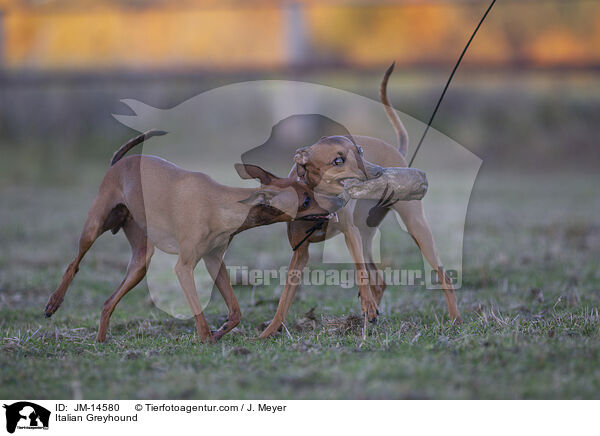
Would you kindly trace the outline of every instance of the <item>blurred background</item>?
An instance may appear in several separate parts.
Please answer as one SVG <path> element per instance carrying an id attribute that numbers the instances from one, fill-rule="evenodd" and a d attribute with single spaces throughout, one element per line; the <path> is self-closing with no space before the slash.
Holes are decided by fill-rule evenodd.
<path id="1" fill-rule="evenodd" d="M 477 0 L 323 0 L 192 1 L 188 0 L 0 0 L 0 184 L 34 181 L 69 183 L 88 174 L 100 174 L 111 151 L 134 133 L 112 119 L 111 113 L 130 114 L 129 109 L 118 101 L 122 98 L 133 98 L 159 108 L 169 108 L 208 89 L 237 81 L 269 78 L 316 82 L 376 98 L 381 74 L 394 59 L 398 64 L 389 89 L 396 109 L 426 122 L 455 61 L 489 2 Z M 592 0 L 551 0 L 525 1 L 499 0 L 473 43 L 434 122 L 435 127 L 484 159 L 484 166 L 530 169 L 595 166 L 600 155 L 598 125 L 600 109 L 600 3 Z"/>

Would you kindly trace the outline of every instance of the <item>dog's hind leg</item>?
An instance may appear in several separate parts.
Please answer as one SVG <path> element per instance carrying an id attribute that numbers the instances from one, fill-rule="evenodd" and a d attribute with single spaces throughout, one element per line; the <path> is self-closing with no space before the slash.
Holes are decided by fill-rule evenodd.
<path id="1" fill-rule="evenodd" d="M 123 230 L 131 246 L 132 252 L 131 258 L 124 278 L 115 292 L 105 302 L 102 310 L 97 338 L 97 342 L 104 342 L 109 324 L 110 318 L 116 306 L 126 293 L 135 287 L 143 278 L 146 274 L 149 263 L 151 258 L 154 253 L 154 247 L 150 241 L 148 241 L 145 232 L 129 216 L 123 226 Z"/>
<path id="2" fill-rule="evenodd" d="M 302 277 L 302 272 L 309 259 L 309 242 L 307 241 L 299 246 L 294 252 L 288 268 L 288 272 L 284 289 L 280 298 L 277 310 L 273 319 L 266 329 L 261 334 L 258 338 L 264 339 L 276 333 L 285 321 L 288 312 Z"/>
<path id="3" fill-rule="evenodd" d="M 226 303 L 228 310 L 228 317 L 226 322 L 213 334 L 213 338 L 217 340 L 237 326 L 241 320 L 241 311 L 233 290 L 225 265 L 223 261 L 224 249 L 219 249 L 203 258 L 207 269 Z"/>
<path id="4" fill-rule="evenodd" d="M 52 316 L 61 305 L 68 288 L 79 268 L 79 264 L 86 253 L 98 237 L 107 230 L 117 228 L 120 211 L 114 212 L 115 204 L 111 194 L 104 193 L 99 193 L 90 209 L 79 240 L 78 252 L 76 256 L 67 268 L 58 287 L 55 291 L 49 298 L 44 311 L 46 317 Z"/>
<path id="5" fill-rule="evenodd" d="M 423 207 L 421 201 L 400 201 L 393 206 L 395 210 L 399 213 L 406 226 L 409 233 L 413 238 L 418 246 L 423 256 L 436 272 L 442 284 L 451 320 L 457 323 L 463 323 L 457 307 L 456 295 L 451 282 L 445 275 L 442 264 L 437 251 L 432 233 L 424 213 Z"/>

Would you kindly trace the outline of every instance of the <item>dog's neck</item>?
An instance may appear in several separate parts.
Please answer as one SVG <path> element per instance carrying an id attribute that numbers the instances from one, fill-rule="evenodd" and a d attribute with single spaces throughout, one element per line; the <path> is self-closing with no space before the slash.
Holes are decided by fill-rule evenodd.
<path id="1" fill-rule="evenodd" d="M 232 236 L 245 230 L 256 227 L 281 222 L 290 221 L 293 219 L 284 212 L 276 208 L 264 205 L 248 205 L 240 202 L 255 193 L 261 190 L 261 188 L 241 188 L 227 187 L 226 193 L 221 200 L 220 207 L 220 223 L 225 227 L 224 231 L 231 233 Z"/>
<path id="2" fill-rule="evenodd" d="M 233 236 L 245 230 L 252 228 L 279 222 L 291 221 L 292 217 L 277 209 L 269 206 L 259 205 L 251 206 L 244 221 L 239 228 L 237 228 L 231 235 Z"/>

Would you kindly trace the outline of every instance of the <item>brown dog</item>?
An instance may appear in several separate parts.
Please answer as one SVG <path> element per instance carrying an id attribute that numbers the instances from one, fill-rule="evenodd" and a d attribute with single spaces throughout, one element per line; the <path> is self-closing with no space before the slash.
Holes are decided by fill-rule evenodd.
<path id="1" fill-rule="evenodd" d="M 153 136 L 166 134 L 160 131 L 150 131 L 129 141 L 116 152 L 89 212 L 80 238 L 78 253 L 67 269 L 58 288 L 50 297 L 45 309 L 45 316 L 50 317 L 59 307 L 84 255 L 99 236 L 110 229 L 114 234 L 122 228 L 132 248 L 132 255 L 125 277 L 115 292 L 105 303 L 102 311 L 97 339 L 100 343 L 105 340 L 111 314 L 122 297 L 141 281 L 145 275 L 155 247 L 165 252 L 179 255 L 175 271 L 188 303 L 194 315 L 197 332 L 200 340 L 214 342 L 235 327 L 241 321 L 241 313 L 222 259 L 225 251 L 234 235 L 249 228 L 279 222 L 297 220 L 327 220 L 328 211 L 317 204 L 311 191 L 306 184 L 295 177 L 279 178 L 256 166 L 236 164 L 235 168 L 242 178 L 259 180 L 262 187 L 253 189 L 229 187 L 219 184 L 203 173 L 186 171 L 163 159 L 153 156 L 132 156 L 122 159 L 129 150 Z M 200 259 L 204 259 L 207 268 L 225 301 L 229 312 L 227 322 L 216 332 L 212 333 L 204 317 L 194 281 L 193 271 Z"/>
<path id="2" fill-rule="evenodd" d="M 461 320 L 457 307 L 455 292 L 450 280 L 446 277 L 420 200 L 399 201 L 394 204 L 360 200 L 346 205 L 338 211 L 339 221 L 327 223 L 311 235 L 304 243 L 300 243 L 311 229 L 311 224 L 294 222 L 288 224 L 288 237 L 292 247 L 296 247 L 289 265 L 288 276 L 274 319 L 259 337 L 266 338 L 278 331 L 285 319 L 298 285 L 298 279 L 309 258 L 308 243 L 321 242 L 340 233 L 344 234 L 346 243 L 356 267 L 362 311 L 370 321 L 375 321 L 378 313 L 377 308 L 386 286 L 381 272 L 374 263 L 372 252 L 372 242 L 377 228 L 391 207 L 398 212 L 426 260 L 437 273 L 443 287 L 451 319 L 459 324 Z M 401 121 L 387 98 L 387 82 L 393 70 L 393 64 L 385 73 L 380 88 L 380 97 L 389 118 L 395 130 L 399 144 L 396 148 L 379 139 L 363 136 L 343 136 L 323 137 L 316 144 L 298 150 L 295 156 L 295 166 L 290 174 L 297 173 L 315 192 L 330 195 L 341 195 L 345 181 L 351 179 L 365 180 L 377 177 L 381 171 L 381 167 L 407 167 L 406 155 L 408 147 L 408 134 Z"/>

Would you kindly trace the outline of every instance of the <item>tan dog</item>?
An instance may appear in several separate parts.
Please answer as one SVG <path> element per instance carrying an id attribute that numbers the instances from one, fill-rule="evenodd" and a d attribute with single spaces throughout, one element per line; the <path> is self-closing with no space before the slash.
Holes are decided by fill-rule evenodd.
<path id="1" fill-rule="evenodd" d="M 326 223 L 303 243 L 298 246 L 311 228 L 310 224 L 294 222 L 288 224 L 288 236 L 292 247 L 297 247 L 290 262 L 287 279 L 274 319 L 259 337 L 266 338 L 278 331 L 286 317 L 299 282 L 298 278 L 309 259 L 308 244 L 314 242 L 321 242 L 340 233 L 344 234 L 347 246 L 356 266 L 359 292 L 363 314 L 371 321 L 376 320 L 378 306 L 386 286 L 381 272 L 374 263 L 372 252 L 372 242 L 377 228 L 392 206 L 400 216 L 425 258 L 438 275 L 443 287 L 451 319 L 455 322 L 462 322 L 457 307 L 455 292 L 451 282 L 445 274 L 420 200 L 376 203 L 362 200 L 348 204 L 338 211 L 339 221 Z M 398 149 L 379 139 L 363 136 L 346 137 L 342 136 L 324 137 L 315 144 L 298 150 L 295 159 L 295 166 L 290 174 L 295 172 L 313 188 L 315 192 L 330 195 L 340 195 L 347 180 L 354 179 L 376 178 L 381 173 L 381 167 L 407 167 L 406 155 L 408 147 L 408 134 L 401 121 L 387 98 L 387 82 L 393 70 L 393 64 L 385 73 L 380 88 L 380 98 L 397 135 Z"/>
<path id="2" fill-rule="evenodd" d="M 105 303 L 102 311 L 97 339 L 100 343 L 105 340 L 111 314 L 122 297 L 141 281 L 145 275 L 155 247 L 167 253 L 179 255 L 175 271 L 188 303 L 194 315 L 197 332 L 200 340 L 214 342 L 235 327 L 241 321 L 241 313 L 222 259 L 225 251 L 234 235 L 249 228 L 293 219 L 318 220 L 326 219 L 329 212 L 318 205 L 307 185 L 296 178 L 279 178 L 254 165 L 236 164 L 235 168 L 243 179 L 257 178 L 262 186 L 254 189 L 230 187 L 219 184 L 203 173 L 186 171 L 163 159 L 153 156 L 132 156 L 122 159 L 125 153 L 148 138 L 166 133 L 158 131 L 150 131 L 129 141 L 116 152 L 88 214 L 80 239 L 78 253 L 67 269 L 58 288 L 50 297 L 44 313 L 48 318 L 59 308 L 85 254 L 97 238 L 109 229 L 113 234 L 122 228 L 132 248 L 132 255 L 125 277 L 116 291 Z M 229 313 L 226 323 L 213 335 L 205 319 L 194 282 L 193 269 L 202 258 L 226 303 Z"/>

